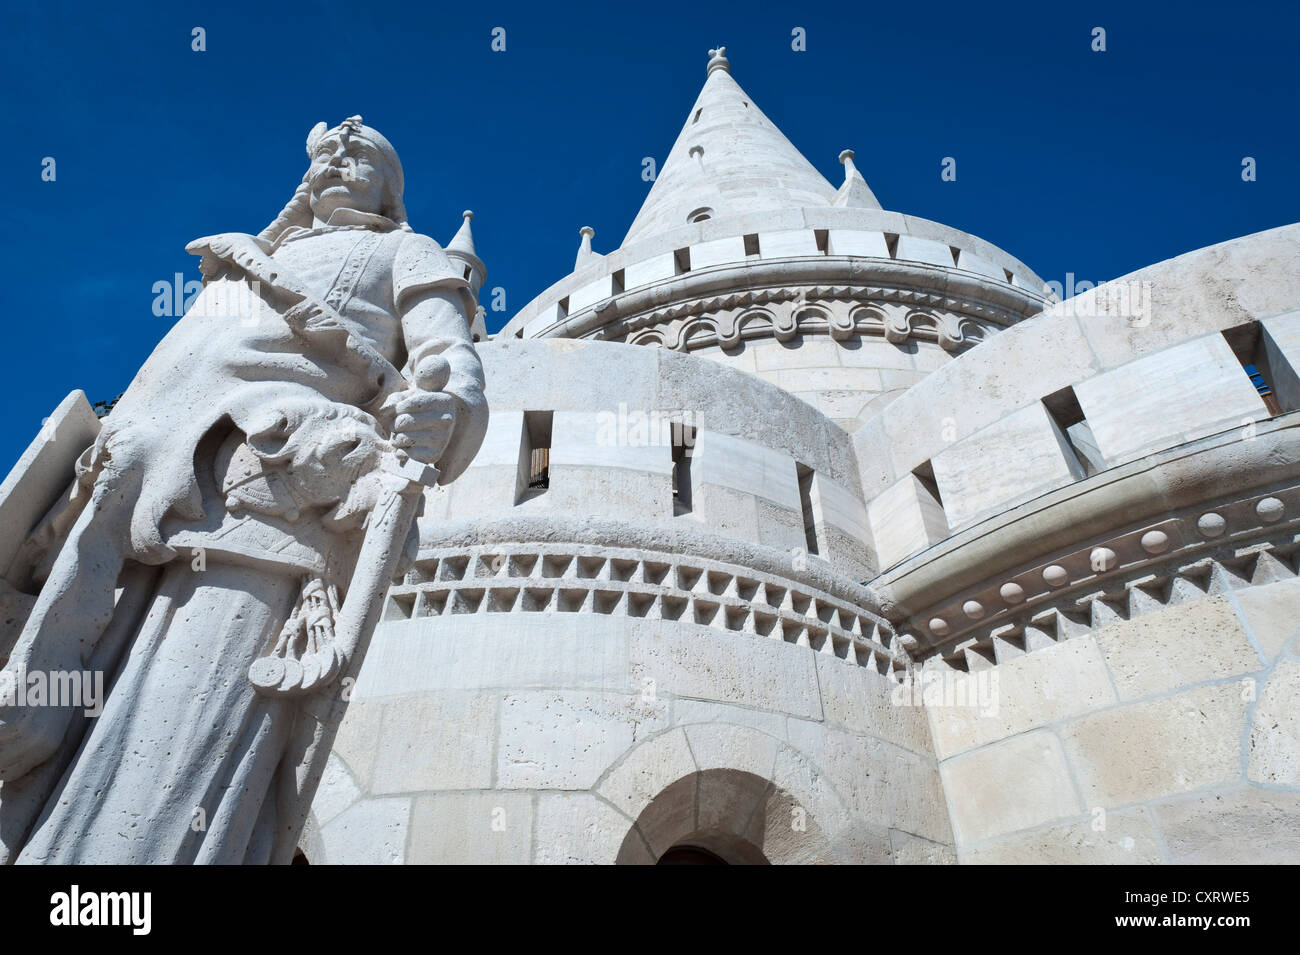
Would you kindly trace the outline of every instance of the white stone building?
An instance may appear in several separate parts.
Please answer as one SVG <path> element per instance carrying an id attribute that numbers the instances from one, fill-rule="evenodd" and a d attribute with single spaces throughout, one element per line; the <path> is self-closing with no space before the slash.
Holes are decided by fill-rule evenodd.
<path id="1" fill-rule="evenodd" d="M 1185 254 L 1059 303 L 1021 260 L 968 233 L 881 208 L 846 150 L 843 185 L 829 184 L 734 81 L 723 51 L 712 51 L 704 87 L 620 248 L 598 255 L 586 229 L 574 268 L 480 344 L 492 414 L 486 442 L 466 475 L 427 497 L 418 563 L 390 592 L 301 845 L 310 862 L 644 863 L 663 861 L 895 863 L 1300 861 L 1300 431 L 1300 226 L 1289 226 Z M 95 423 L 68 404 L 26 460 L 82 442 Z"/>

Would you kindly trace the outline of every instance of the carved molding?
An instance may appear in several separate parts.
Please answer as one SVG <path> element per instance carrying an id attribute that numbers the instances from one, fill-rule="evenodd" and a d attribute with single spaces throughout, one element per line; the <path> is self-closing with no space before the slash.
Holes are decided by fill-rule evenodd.
<path id="1" fill-rule="evenodd" d="M 1245 494 L 1200 505 L 1041 557 L 1030 564 L 949 597 L 910 616 L 899 628 L 900 638 L 918 659 L 937 660 L 958 669 L 979 669 L 1136 616 L 1217 593 L 1294 578 L 1300 569 L 1300 489 L 1300 485 Z"/>
<path id="2" fill-rule="evenodd" d="M 818 256 L 737 262 L 684 273 L 626 291 L 620 291 L 560 318 L 529 337 L 605 337 L 619 340 L 628 333 L 691 315 L 796 298 L 824 300 L 882 301 L 953 312 L 1006 327 L 1040 312 L 1047 302 L 1043 295 L 972 272 L 915 262 L 841 256 Z M 506 328 L 521 320 L 524 325 L 541 313 L 531 302 Z M 559 289 L 551 289 L 538 302 L 563 301 Z"/>
<path id="3" fill-rule="evenodd" d="M 807 647 L 889 676 L 906 671 L 911 662 L 887 622 L 877 614 L 798 581 L 715 560 L 640 549 L 525 543 L 423 551 L 407 575 L 390 589 L 384 612 L 385 621 L 471 613 L 592 613 L 696 624 Z"/>
<path id="4" fill-rule="evenodd" d="M 684 352 L 712 347 L 735 348 L 743 341 L 771 339 L 786 343 L 803 334 L 829 334 L 836 342 L 874 336 L 896 344 L 912 339 L 936 343 L 949 352 L 959 353 L 988 338 L 999 329 L 991 323 L 984 323 L 963 315 L 897 303 L 824 300 L 792 293 L 790 299 L 715 311 L 676 319 L 626 335 L 626 343 L 658 346 Z"/>
<path id="5" fill-rule="evenodd" d="M 1021 318 L 991 308 L 962 309 L 959 301 L 939 294 L 923 293 L 889 296 L 888 290 L 839 287 L 784 287 L 743 292 L 711 299 L 701 299 L 633 317 L 601 328 L 590 337 L 636 344 L 655 345 L 685 352 L 711 347 L 734 348 L 744 340 L 772 338 L 785 343 L 802 334 L 828 334 L 839 342 L 861 337 L 882 337 L 895 344 L 911 339 L 937 343 L 947 351 L 959 354 Z"/>

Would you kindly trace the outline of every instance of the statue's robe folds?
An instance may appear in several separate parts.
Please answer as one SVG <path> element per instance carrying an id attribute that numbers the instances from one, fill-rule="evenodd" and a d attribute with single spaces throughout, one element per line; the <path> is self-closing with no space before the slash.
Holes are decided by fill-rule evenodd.
<path id="1" fill-rule="evenodd" d="M 14 672 L 103 670 L 108 691 L 102 715 L 87 718 L 80 708 L 0 707 L 0 861 L 54 863 L 225 863 L 286 861 L 304 812 L 305 766 L 319 763 L 322 727 L 337 708 L 340 685 L 300 699 L 258 695 L 248 678 L 249 666 L 274 643 L 306 580 L 319 579 L 345 593 L 370 506 L 366 485 L 384 430 L 367 411 L 388 386 L 336 334 L 323 344 L 306 342 L 284 319 L 284 305 L 235 268 L 216 273 L 139 372 L 80 465 L 89 483 L 89 501 L 63 543 L 6 668 Z M 354 216 L 316 229 L 291 229 L 269 252 L 280 265 L 346 320 L 352 335 L 401 369 L 437 350 L 453 368 L 447 390 L 472 405 L 481 401 L 481 370 L 467 331 L 471 305 L 463 278 L 435 242 L 376 216 Z M 403 315 L 413 298 L 431 289 L 465 300 L 455 327 L 404 328 Z"/>

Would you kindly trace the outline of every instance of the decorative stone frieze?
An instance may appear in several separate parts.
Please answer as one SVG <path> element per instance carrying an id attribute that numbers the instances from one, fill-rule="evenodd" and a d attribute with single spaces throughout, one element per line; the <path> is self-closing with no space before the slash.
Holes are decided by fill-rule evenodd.
<path id="1" fill-rule="evenodd" d="M 1173 515 L 1051 553 L 1006 574 L 949 597 L 912 615 L 899 631 L 918 640 L 918 658 L 937 658 L 958 669 L 979 669 L 1143 613 L 1217 593 L 1296 577 L 1300 558 L 1300 486 L 1296 485 L 1191 507 Z"/>
<path id="2" fill-rule="evenodd" d="M 891 626 L 881 616 L 798 580 L 706 558 L 632 548 L 520 543 L 474 548 L 448 548 L 422 552 L 412 569 L 390 589 L 383 617 L 388 620 L 470 613 L 571 613 L 617 615 L 694 623 L 807 647 L 888 676 L 907 669 L 910 657 L 896 641 Z"/>
<path id="3" fill-rule="evenodd" d="M 602 329 L 598 336 L 604 339 L 664 347 L 686 352 L 712 347 L 734 348 L 744 341 L 771 339 L 786 343 L 801 335 L 816 334 L 829 335 L 838 342 L 865 337 L 878 337 L 895 344 L 911 339 L 936 343 L 949 352 L 959 353 L 986 339 L 1013 320 L 1004 315 L 972 315 L 956 310 L 956 303 L 935 295 L 906 296 L 927 301 L 892 301 L 886 298 L 867 298 L 865 291 L 842 288 L 786 288 L 694 302 L 682 307 L 642 315 Z"/>

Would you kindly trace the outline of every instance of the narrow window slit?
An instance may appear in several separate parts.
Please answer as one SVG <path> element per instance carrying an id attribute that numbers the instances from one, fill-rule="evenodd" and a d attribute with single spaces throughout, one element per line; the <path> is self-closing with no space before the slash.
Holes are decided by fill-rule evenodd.
<path id="1" fill-rule="evenodd" d="M 1090 476 L 1104 469 L 1105 463 L 1091 429 L 1072 386 L 1067 387 L 1043 398 L 1042 402 L 1055 427 L 1070 469 L 1080 478 Z"/>
<path id="2" fill-rule="evenodd" d="M 672 441 L 673 512 L 675 516 L 691 513 L 693 506 L 692 499 L 691 460 L 695 443 L 695 429 L 680 422 L 672 422 Z"/>
<path id="3" fill-rule="evenodd" d="M 817 509 L 814 500 L 816 493 L 814 483 L 815 471 L 796 461 L 796 468 L 806 543 L 808 553 L 816 555 L 821 551 L 819 530 L 816 513 Z"/>
<path id="4" fill-rule="evenodd" d="M 525 411 L 521 439 L 521 448 L 517 479 L 515 505 L 539 496 L 549 490 L 549 457 L 551 446 L 553 411 Z"/>

